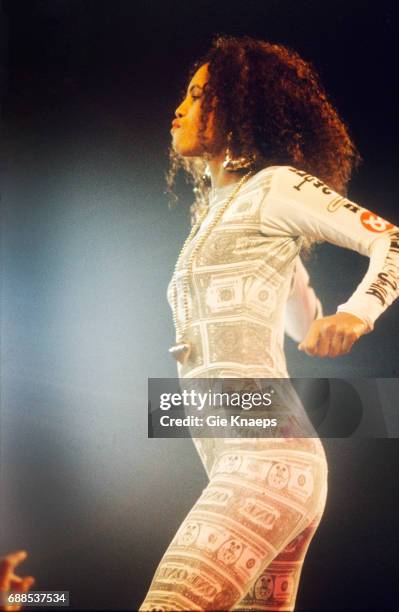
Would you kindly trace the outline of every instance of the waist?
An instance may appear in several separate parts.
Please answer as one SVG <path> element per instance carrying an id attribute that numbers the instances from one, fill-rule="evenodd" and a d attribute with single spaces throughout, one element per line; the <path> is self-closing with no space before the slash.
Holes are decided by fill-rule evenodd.
<path id="1" fill-rule="evenodd" d="M 190 354 L 185 365 L 179 368 L 179 375 L 185 376 L 191 371 L 201 372 L 200 376 L 207 377 L 207 370 L 210 377 L 228 376 L 225 371 L 232 372 L 232 377 L 251 376 L 252 370 L 255 377 L 288 377 L 284 352 L 279 331 L 272 327 L 252 320 L 245 320 L 233 321 L 228 319 L 216 321 L 210 320 L 195 320 L 188 325 L 185 335 L 185 339 L 191 346 Z M 216 373 L 220 370 L 221 374 Z"/>

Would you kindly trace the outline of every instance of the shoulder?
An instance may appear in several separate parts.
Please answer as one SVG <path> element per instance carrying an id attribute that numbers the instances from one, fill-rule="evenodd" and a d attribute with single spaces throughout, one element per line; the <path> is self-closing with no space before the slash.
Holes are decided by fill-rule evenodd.
<path id="1" fill-rule="evenodd" d="M 309 205 L 314 205 L 316 204 L 327 207 L 347 200 L 335 191 L 328 185 L 319 178 L 304 170 L 291 166 L 279 166 L 274 169 L 273 179 L 271 184 L 270 195 L 282 200 L 289 200 Z"/>
<path id="2" fill-rule="evenodd" d="M 264 185 L 270 185 L 276 175 L 288 167 L 284 166 L 278 166 L 268 166 L 259 170 L 253 175 L 250 178 L 247 182 L 247 187 L 252 187 Z"/>
<path id="3" fill-rule="evenodd" d="M 287 234 L 307 236 L 313 240 L 323 240 L 327 230 L 327 226 L 335 227 L 335 220 L 328 213 L 328 207 L 330 203 L 338 198 L 342 200 L 344 199 L 331 189 L 321 180 L 303 170 L 289 165 L 285 166 L 273 166 L 270 185 L 260 206 L 261 219 L 265 227 L 274 226 L 284 230 Z"/>
<path id="4" fill-rule="evenodd" d="M 301 171 L 291 166 L 285 165 L 274 165 L 272 166 L 267 166 L 259 170 L 248 180 L 248 184 L 251 183 L 255 183 L 264 182 L 272 179 L 275 180 L 278 176 L 279 178 L 283 177 L 287 178 L 292 177 Z"/>
<path id="5" fill-rule="evenodd" d="M 259 170 L 248 179 L 241 190 L 240 197 L 244 196 L 252 198 L 259 202 L 264 201 L 271 192 L 276 190 L 276 185 L 282 181 L 286 183 L 287 181 L 284 177 L 288 170 L 289 166 L 278 166 L 268 166 Z"/>
<path id="6" fill-rule="evenodd" d="M 247 183 L 247 188 L 261 187 L 266 188 L 270 191 L 271 195 L 277 195 L 289 197 L 295 200 L 314 195 L 329 196 L 335 196 L 339 195 L 319 178 L 305 171 L 289 165 L 275 165 L 266 167 L 260 170 L 249 179 Z"/>
<path id="7" fill-rule="evenodd" d="M 269 215 L 277 207 L 283 215 L 284 204 L 288 207 L 295 206 L 297 214 L 311 210 L 318 214 L 332 212 L 348 201 L 319 178 L 305 171 L 289 165 L 281 165 L 277 166 L 270 166 L 262 169 L 252 176 L 247 182 L 248 190 L 257 189 L 262 203 L 262 207 L 266 207 Z"/>

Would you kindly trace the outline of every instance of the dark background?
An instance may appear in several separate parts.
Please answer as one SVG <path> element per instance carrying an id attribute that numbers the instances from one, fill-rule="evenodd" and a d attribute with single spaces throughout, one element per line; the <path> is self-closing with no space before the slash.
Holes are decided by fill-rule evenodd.
<path id="1" fill-rule="evenodd" d="M 214 33 L 246 34 L 290 45 L 315 64 L 332 99 L 347 123 L 365 161 L 351 182 L 349 197 L 397 224 L 397 98 L 394 94 L 397 77 L 397 15 L 393 3 L 340 1 L 158 1 L 12 0 L 2 3 L 2 96 L 1 375 L 2 542 L 0 554 L 23 547 L 30 553 L 20 572 L 36 575 L 38 590 L 70 590 L 73 609 L 136 610 L 144 597 L 157 564 L 175 531 L 208 482 L 191 440 L 147 440 L 147 377 L 174 377 L 177 372 L 167 350 L 175 335 L 165 291 L 177 256 L 189 228 L 190 193 L 181 180 L 183 198 L 178 208 L 169 211 L 164 189 L 170 124 L 192 61 L 205 51 Z M 396 508 L 399 440 L 347 440 L 325 440 L 331 470 L 328 506 L 306 560 L 297 603 L 297 610 L 395 610 L 398 602 L 398 514 Z M 312 359 L 298 352 L 294 343 L 287 339 L 287 355 L 290 372 L 297 376 L 335 376 L 398 377 L 398 303 L 378 320 L 374 333 L 362 338 L 349 355 L 335 360 Z M 355 253 L 323 244 L 306 263 L 327 315 L 348 298 L 367 268 L 367 260 Z"/>

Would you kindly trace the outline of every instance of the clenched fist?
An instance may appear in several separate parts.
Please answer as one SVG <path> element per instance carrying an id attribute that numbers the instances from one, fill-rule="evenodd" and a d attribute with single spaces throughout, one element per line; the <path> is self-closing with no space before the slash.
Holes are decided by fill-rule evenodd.
<path id="1" fill-rule="evenodd" d="M 353 314 L 344 312 L 340 312 L 336 314 L 317 319 L 313 322 L 306 336 L 298 346 L 298 349 L 304 351 L 309 355 L 323 357 L 336 357 L 348 353 L 351 349 L 354 343 L 363 335 L 372 331 L 365 322 Z"/>

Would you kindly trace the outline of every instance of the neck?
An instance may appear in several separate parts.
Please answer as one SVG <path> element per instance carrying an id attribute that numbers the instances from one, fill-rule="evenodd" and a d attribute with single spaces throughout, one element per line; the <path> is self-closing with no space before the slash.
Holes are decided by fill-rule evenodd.
<path id="1" fill-rule="evenodd" d="M 241 177 L 241 173 L 231 172 L 227 171 L 223 166 L 223 162 L 225 158 L 224 152 L 214 156 L 207 161 L 211 177 L 211 185 L 213 189 L 217 189 L 238 182 Z"/>

